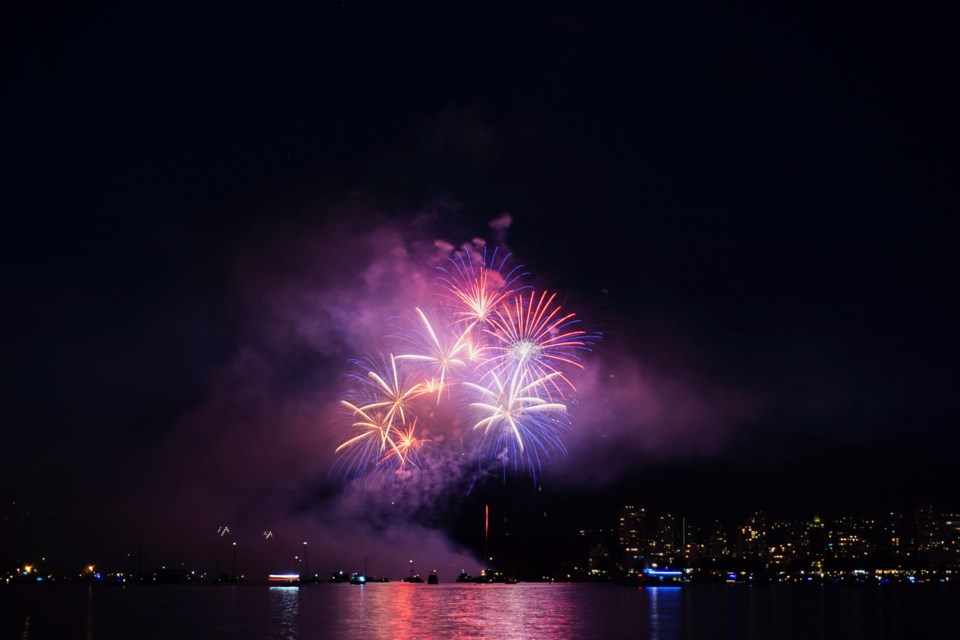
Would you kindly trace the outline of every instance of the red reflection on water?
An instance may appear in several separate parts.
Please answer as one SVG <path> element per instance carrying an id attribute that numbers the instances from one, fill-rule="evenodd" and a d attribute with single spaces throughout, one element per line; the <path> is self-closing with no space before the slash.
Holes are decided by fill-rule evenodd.
<path id="1" fill-rule="evenodd" d="M 353 601 L 364 610 L 353 615 L 364 620 L 367 636 L 375 639 L 404 637 L 535 638 L 546 640 L 591 637 L 611 637 L 592 633 L 598 621 L 600 631 L 609 628 L 610 619 L 595 621 L 596 606 L 601 600 L 595 597 L 584 600 L 584 585 L 521 584 L 517 585 L 473 583 L 469 584 L 427 585 L 403 583 L 365 585 L 362 601 Z M 621 588 L 607 590 L 618 598 L 629 597 L 639 600 L 637 593 Z"/>
<path id="2" fill-rule="evenodd" d="M 423 604 L 418 601 L 416 590 L 422 585 L 402 582 L 397 584 L 395 588 L 391 590 L 393 597 L 389 599 L 389 605 L 385 607 L 381 606 L 379 610 L 370 614 L 382 613 L 386 614 L 386 620 L 381 624 L 374 623 L 375 627 L 385 626 L 392 637 L 402 637 L 401 632 L 412 629 L 418 626 L 417 613 L 417 608 Z"/>

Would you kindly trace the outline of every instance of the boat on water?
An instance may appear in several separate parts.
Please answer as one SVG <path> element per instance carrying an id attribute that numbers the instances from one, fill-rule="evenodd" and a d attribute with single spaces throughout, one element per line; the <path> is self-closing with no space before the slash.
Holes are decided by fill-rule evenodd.
<path id="1" fill-rule="evenodd" d="M 268 584 L 275 586 L 298 586 L 300 582 L 300 578 L 299 574 L 289 573 L 285 573 L 281 574 L 269 574 L 268 579 Z"/>
<path id="2" fill-rule="evenodd" d="M 411 559 L 409 569 L 409 576 L 403 578 L 403 582 L 416 583 L 422 583 L 424 582 L 420 575 L 416 572 L 414 568 L 413 562 Z"/>
<path id="3" fill-rule="evenodd" d="M 652 568 L 645 568 L 642 573 L 641 586 L 679 586 L 690 581 L 690 570 L 672 569 L 666 568 L 662 569 Z"/>
<path id="4" fill-rule="evenodd" d="M 439 583 L 439 579 L 438 575 L 436 571 L 432 571 L 428 576 L 428 578 L 427 583 L 430 584 L 434 585 Z"/>

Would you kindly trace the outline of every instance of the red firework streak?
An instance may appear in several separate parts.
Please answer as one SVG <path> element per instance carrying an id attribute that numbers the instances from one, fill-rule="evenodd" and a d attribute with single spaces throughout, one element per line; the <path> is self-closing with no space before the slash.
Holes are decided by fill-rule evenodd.
<path id="1" fill-rule="evenodd" d="M 484 552 L 484 571 L 486 574 L 487 562 L 487 549 L 489 529 L 489 507 L 488 503 L 485 507 L 485 529 Z"/>

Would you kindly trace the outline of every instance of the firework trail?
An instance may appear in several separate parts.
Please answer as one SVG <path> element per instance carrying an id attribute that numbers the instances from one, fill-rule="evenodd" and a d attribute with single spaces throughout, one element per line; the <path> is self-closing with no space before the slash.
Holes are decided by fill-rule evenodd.
<path id="1" fill-rule="evenodd" d="M 568 375 L 584 367 L 580 357 L 600 336 L 581 329 L 575 313 L 562 310 L 555 293 L 538 292 L 520 280 L 527 275 L 520 266 L 510 266 L 510 254 L 485 253 L 466 245 L 450 253 L 447 263 L 437 269 L 438 299 L 429 304 L 412 304 L 412 313 L 397 333 L 384 337 L 385 354 L 369 361 L 355 361 L 347 396 L 340 404 L 348 413 L 342 443 L 335 449 L 347 478 L 378 476 L 408 477 L 411 472 L 429 466 L 433 456 L 441 453 L 438 448 L 461 447 L 459 454 L 478 461 L 491 460 L 536 474 L 545 458 L 566 452 L 564 438 L 572 427 L 568 410 L 576 390 Z"/>

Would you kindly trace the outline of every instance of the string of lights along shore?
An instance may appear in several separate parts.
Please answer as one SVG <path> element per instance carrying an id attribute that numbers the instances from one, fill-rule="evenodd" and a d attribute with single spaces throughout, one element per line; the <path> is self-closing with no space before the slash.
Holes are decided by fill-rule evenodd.
<path id="1" fill-rule="evenodd" d="M 394 332 L 384 336 L 377 352 L 351 362 L 350 386 L 341 403 L 346 412 L 344 436 L 336 451 L 340 468 L 350 479 L 387 478 L 403 479 L 430 465 L 432 460 L 452 451 L 480 465 L 491 461 L 536 475 L 545 459 L 566 452 L 564 439 L 573 427 L 569 410 L 575 399 L 574 373 L 583 369 L 582 355 L 597 343 L 601 334 L 582 328 L 576 314 L 562 307 L 555 292 L 539 291 L 524 280 L 531 275 L 512 262 L 512 255 L 476 240 L 451 251 L 445 264 L 438 265 L 429 300 L 412 300 L 407 315 L 397 320 Z"/>

